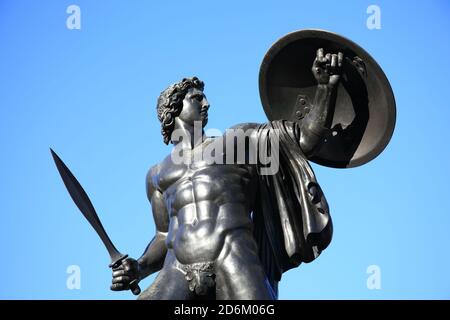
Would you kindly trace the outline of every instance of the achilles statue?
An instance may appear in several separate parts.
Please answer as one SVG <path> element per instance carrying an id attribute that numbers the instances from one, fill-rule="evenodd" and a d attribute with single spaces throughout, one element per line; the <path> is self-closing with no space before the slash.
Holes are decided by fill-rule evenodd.
<path id="1" fill-rule="evenodd" d="M 309 114 L 303 126 L 287 121 L 276 121 L 262 125 L 243 124 L 236 126 L 245 129 L 254 128 L 255 132 L 250 138 L 258 137 L 262 128 L 280 129 L 282 171 L 272 176 L 258 176 L 258 164 L 209 164 L 193 161 L 189 164 L 174 164 L 173 155 L 167 156 L 163 161 L 150 169 L 147 178 L 147 192 L 152 208 L 157 233 L 138 262 L 130 258 L 113 271 L 112 290 L 128 289 L 127 283 L 137 278 L 141 279 L 156 271 L 160 271 L 154 283 L 140 295 L 139 299 L 191 299 L 197 296 L 214 294 L 218 299 L 274 299 L 277 295 L 277 284 L 283 271 L 298 265 L 302 261 L 311 261 L 327 246 L 331 238 L 332 228 L 327 203 L 305 158 L 320 146 L 333 106 L 331 97 L 338 81 L 342 54 L 324 54 L 320 48 L 313 69 L 319 82 L 316 98 L 317 105 Z M 158 101 L 158 116 L 162 124 L 162 133 L 166 143 L 182 144 L 181 151 L 192 150 L 211 139 L 200 135 L 198 140 L 192 139 L 173 142 L 172 136 L 175 129 L 189 132 L 186 136 L 194 137 L 194 121 L 201 121 L 205 126 L 209 106 L 203 91 L 203 83 L 194 77 L 172 85 L 162 93 Z M 278 239 L 268 238 L 286 233 L 286 246 Z M 308 234 L 317 234 L 317 240 L 308 239 Z M 291 156 L 295 163 L 288 163 Z"/>
<path id="2" fill-rule="evenodd" d="M 236 136 L 205 137 L 203 129 L 207 122 L 209 105 L 205 95 L 203 82 L 196 77 L 186 78 L 163 91 L 157 102 L 157 116 L 161 123 L 163 141 L 175 145 L 172 153 L 149 170 L 146 181 L 148 198 L 151 204 L 156 230 L 155 236 L 139 259 L 126 258 L 113 268 L 112 291 L 129 290 L 131 283 L 135 283 L 155 272 L 159 272 L 153 284 L 139 295 L 139 299 L 277 299 L 278 285 L 283 272 L 315 259 L 330 243 L 332 235 L 332 223 L 327 202 L 307 160 L 334 167 L 350 167 L 366 163 L 378 155 L 389 141 L 395 120 L 394 105 L 381 70 L 366 52 L 350 41 L 327 32 L 301 31 L 284 37 L 266 56 L 260 76 L 260 87 L 263 104 L 270 121 L 263 124 L 243 123 L 232 128 L 241 132 Z M 197 155 L 220 141 L 224 147 L 215 149 L 212 155 L 214 162 Z M 253 147 L 258 146 L 275 161 L 268 164 L 259 152 L 256 156 Z M 244 145 L 244 156 L 239 159 L 239 150 Z M 309 73 L 303 72 L 306 64 Z M 267 172 L 268 166 L 275 169 Z"/>

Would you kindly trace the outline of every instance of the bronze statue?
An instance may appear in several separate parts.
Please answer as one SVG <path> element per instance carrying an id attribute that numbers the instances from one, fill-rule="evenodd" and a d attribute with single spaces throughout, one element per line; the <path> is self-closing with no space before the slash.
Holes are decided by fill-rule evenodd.
<path id="1" fill-rule="evenodd" d="M 162 92 L 157 103 L 157 116 L 161 123 L 163 142 L 175 145 L 171 154 L 149 170 L 146 182 L 157 232 L 141 257 L 136 260 L 119 254 L 113 265 L 112 291 L 132 289 L 137 294 L 137 282 L 153 273 L 160 271 L 153 284 L 139 295 L 138 299 L 277 299 L 278 285 L 283 272 L 315 259 L 330 243 L 332 235 L 332 224 L 326 199 L 307 160 L 335 167 L 352 167 L 370 161 L 382 151 L 390 139 L 395 124 L 395 105 L 388 83 L 381 70 L 367 53 L 345 38 L 323 31 L 307 30 L 290 34 L 276 43 L 265 57 L 260 74 L 260 87 L 263 104 L 270 121 L 263 124 L 245 123 L 234 126 L 228 133 L 218 137 L 206 137 L 203 130 L 207 122 L 209 104 L 204 93 L 204 83 L 196 77 L 182 79 Z M 305 74 L 301 66 L 308 65 L 309 75 Z M 378 88 L 382 89 L 376 97 L 373 92 Z"/>

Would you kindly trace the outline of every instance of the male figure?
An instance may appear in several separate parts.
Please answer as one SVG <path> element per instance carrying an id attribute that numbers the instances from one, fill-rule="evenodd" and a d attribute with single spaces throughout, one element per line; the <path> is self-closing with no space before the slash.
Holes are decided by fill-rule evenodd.
<path id="1" fill-rule="evenodd" d="M 301 124 L 285 121 L 276 121 L 263 125 L 242 124 L 236 127 L 255 130 L 249 139 L 264 140 L 263 130 L 267 129 L 270 135 L 280 139 L 280 171 L 272 176 L 261 177 L 258 164 L 244 163 L 222 164 L 195 161 L 195 152 L 214 140 L 194 133 L 195 122 L 206 125 L 209 105 L 203 91 L 203 82 L 196 78 L 184 79 L 162 92 L 158 100 L 157 111 L 161 123 L 164 143 L 174 143 L 174 150 L 180 151 L 187 162 L 175 162 L 173 152 L 160 163 L 151 168 L 147 176 L 147 194 L 151 204 L 157 232 L 141 257 L 137 260 L 129 258 L 119 267 L 113 270 L 112 290 L 128 290 L 130 281 L 142 279 L 161 269 L 153 284 L 140 295 L 138 299 L 197 299 L 206 298 L 229 299 L 277 299 L 277 284 L 283 272 L 304 262 L 312 261 L 330 242 L 332 229 L 326 201 L 305 158 L 312 156 L 321 146 L 331 124 L 338 81 L 343 57 L 342 53 L 326 54 L 320 48 L 311 69 L 318 83 L 313 107 Z M 264 145 L 270 149 L 271 145 L 268 139 Z"/>

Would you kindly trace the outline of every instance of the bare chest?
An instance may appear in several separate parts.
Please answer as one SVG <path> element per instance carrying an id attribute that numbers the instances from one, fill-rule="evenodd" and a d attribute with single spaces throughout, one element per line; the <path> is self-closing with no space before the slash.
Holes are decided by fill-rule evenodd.
<path id="1" fill-rule="evenodd" d="M 203 202 L 210 202 L 219 206 L 226 203 L 236 202 L 245 203 L 251 196 L 253 189 L 255 175 L 252 167 L 248 165 L 226 164 L 208 164 L 203 161 L 187 164 L 182 164 L 166 163 L 162 166 L 158 180 L 159 186 L 163 193 L 168 209 L 171 214 L 175 214 L 180 209 L 190 204 L 197 204 Z"/>

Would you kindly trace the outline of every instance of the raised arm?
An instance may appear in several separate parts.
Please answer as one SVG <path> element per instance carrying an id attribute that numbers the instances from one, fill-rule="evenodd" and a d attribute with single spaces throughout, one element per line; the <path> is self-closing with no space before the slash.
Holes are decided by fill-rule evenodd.
<path id="1" fill-rule="evenodd" d="M 312 71 L 318 84 L 312 108 L 302 121 L 301 126 L 301 130 L 300 145 L 304 153 L 308 156 L 312 156 L 320 147 L 332 123 L 333 116 L 336 98 L 336 89 L 339 82 L 343 58 L 343 54 L 340 52 L 336 54 L 324 54 L 324 50 L 321 48 L 317 50 L 317 54 L 312 67 Z"/>

